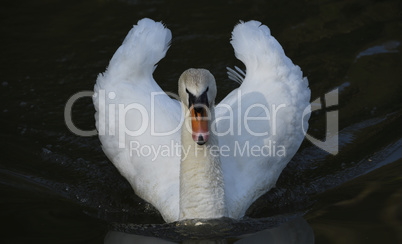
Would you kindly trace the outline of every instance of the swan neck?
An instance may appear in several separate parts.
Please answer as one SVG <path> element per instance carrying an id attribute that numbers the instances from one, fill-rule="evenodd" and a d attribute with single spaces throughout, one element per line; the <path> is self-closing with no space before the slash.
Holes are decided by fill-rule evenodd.
<path id="1" fill-rule="evenodd" d="M 191 125 L 191 117 L 187 116 L 189 113 L 188 108 L 182 105 L 185 116 L 185 120 L 183 124 L 181 132 L 182 146 L 180 173 L 180 219 L 209 218 L 217 218 L 225 216 L 224 187 L 223 172 L 222 174 L 221 163 L 219 157 L 219 150 L 217 138 L 212 132 L 210 127 L 211 123 L 208 124 L 210 135 L 208 141 L 203 145 L 198 145 L 192 138 Z M 213 108 L 211 110 L 211 122 L 214 118 Z"/>

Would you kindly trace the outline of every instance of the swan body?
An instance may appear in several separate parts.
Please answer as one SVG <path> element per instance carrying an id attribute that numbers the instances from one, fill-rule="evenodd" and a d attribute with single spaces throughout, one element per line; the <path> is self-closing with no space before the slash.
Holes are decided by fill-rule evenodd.
<path id="1" fill-rule="evenodd" d="M 157 208 L 166 222 L 195 218 L 217 218 L 225 216 L 237 219 L 243 217 L 247 209 L 255 200 L 274 186 L 283 169 L 296 152 L 304 137 L 303 129 L 307 130 L 310 108 L 310 92 L 307 79 L 303 77 L 302 72 L 285 54 L 279 43 L 271 36 L 268 27 L 256 21 L 242 22 L 233 29 L 231 41 L 236 57 L 246 65 L 246 73 L 229 69 L 229 77 L 241 83 L 240 87 L 234 90 L 215 106 L 216 86 L 214 77 L 209 71 L 202 69 L 189 69 L 182 74 L 179 80 L 179 100 L 170 98 L 156 83 L 152 75 L 157 63 L 164 57 L 171 41 L 171 32 L 160 23 L 149 19 L 142 19 L 131 30 L 112 58 L 106 71 L 98 76 L 93 99 L 96 111 L 96 124 L 104 152 L 133 188 L 136 194 Z"/>

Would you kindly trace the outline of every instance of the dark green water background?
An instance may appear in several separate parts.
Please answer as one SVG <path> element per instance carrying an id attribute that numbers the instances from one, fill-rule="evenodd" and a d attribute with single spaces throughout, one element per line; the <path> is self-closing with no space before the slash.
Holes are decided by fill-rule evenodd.
<path id="1" fill-rule="evenodd" d="M 339 105 L 329 110 L 339 110 L 340 152 L 335 156 L 329 155 L 306 140 L 297 154 L 280 177 L 277 187 L 259 199 L 247 212 L 248 220 L 237 223 L 221 222 L 224 230 L 208 238 L 221 239 L 231 235 L 227 243 L 232 243 L 237 235 L 276 225 L 284 219 L 302 215 L 314 232 L 316 243 L 402 243 L 402 102 L 402 4 L 400 0 L 376 1 L 302 1 L 206 1 L 194 3 L 179 1 L 91 0 L 85 1 L 17 0 L 2 2 L 0 10 L 0 111 L 1 115 L 0 176 L 0 243 L 102 243 L 109 229 L 118 229 L 133 233 L 151 235 L 173 239 L 201 238 L 204 233 L 191 230 L 185 238 L 175 225 L 164 225 L 157 211 L 137 197 L 102 152 L 97 137 L 78 137 L 69 131 L 64 122 L 64 106 L 69 97 L 79 91 L 92 90 L 98 73 L 103 72 L 113 54 L 134 23 L 145 17 L 162 20 L 173 33 L 172 45 L 165 59 L 161 61 L 154 76 L 164 90 L 176 92 L 178 76 L 189 67 L 201 67 L 209 69 L 218 81 L 218 101 L 238 85 L 226 77 L 226 66 L 242 65 L 234 56 L 229 41 L 233 26 L 240 20 L 256 19 L 267 25 L 294 63 L 300 66 L 309 80 L 313 100 L 339 87 Z M 83 129 L 94 129 L 94 110 L 91 99 L 85 98 L 74 104 L 73 119 L 77 126 Z M 326 109 L 312 113 L 309 134 L 321 139 L 325 136 Z"/>

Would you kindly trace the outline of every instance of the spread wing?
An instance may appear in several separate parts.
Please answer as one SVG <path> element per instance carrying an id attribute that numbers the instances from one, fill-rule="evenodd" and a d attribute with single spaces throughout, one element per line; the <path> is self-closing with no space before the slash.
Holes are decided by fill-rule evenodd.
<path id="1" fill-rule="evenodd" d="M 233 31 L 231 43 L 235 51 L 236 57 L 246 65 L 246 75 L 240 71 L 229 70 L 229 77 L 241 83 L 240 87 L 232 92 L 216 106 L 217 130 L 220 134 L 219 139 L 219 144 L 221 148 L 221 159 L 225 182 L 226 202 L 230 217 L 237 218 L 242 217 L 251 203 L 274 186 L 282 170 L 297 151 L 304 137 L 302 126 L 303 121 L 306 130 L 309 116 L 303 116 L 304 110 L 309 111 L 310 90 L 307 79 L 303 78 L 301 69 L 293 63 L 285 54 L 281 46 L 271 34 L 269 28 L 256 21 L 250 21 L 236 25 Z"/>
<path id="2" fill-rule="evenodd" d="M 178 101 L 170 98 L 158 85 L 153 78 L 152 74 L 158 61 L 164 57 L 169 46 L 171 38 L 171 32 L 160 23 L 149 19 L 142 19 L 130 31 L 112 58 L 106 71 L 98 76 L 95 88 L 94 103 L 96 110 L 96 124 L 104 151 L 119 171 L 130 183 L 137 195 L 149 202 L 161 212 L 165 220 L 169 222 L 178 219 L 180 151 L 173 149 L 180 145 L 181 107 Z"/>

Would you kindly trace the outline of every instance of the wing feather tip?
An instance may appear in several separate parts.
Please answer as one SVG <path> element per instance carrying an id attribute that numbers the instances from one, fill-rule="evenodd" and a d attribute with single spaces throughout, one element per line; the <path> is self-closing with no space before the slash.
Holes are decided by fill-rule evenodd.
<path id="1" fill-rule="evenodd" d="M 148 73 L 152 74 L 155 68 L 154 66 L 166 55 L 166 53 L 170 46 L 172 37 L 171 31 L 161 22 L 157 22 L 149 18 L 145 18 L 138 21 L 136 25 L 134 25 L 125 38 L 122 44 L 114 54 L 109 64 L 108 68 L 109 72 L 117 71 L 117 73 L 123 74 L 133 70 L 140 70 L 145 71 L 142 73 Z"/>

